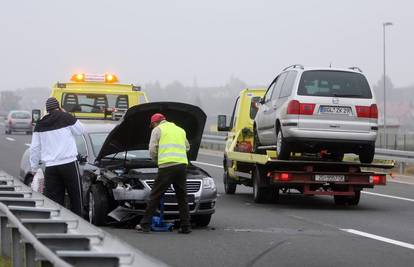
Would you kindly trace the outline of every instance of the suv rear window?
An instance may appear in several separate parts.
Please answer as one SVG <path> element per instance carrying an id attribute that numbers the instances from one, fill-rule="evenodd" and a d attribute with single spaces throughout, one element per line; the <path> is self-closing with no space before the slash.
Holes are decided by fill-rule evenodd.
<path id="1" fill-rule="evenodd" d="M 315 96 L 338 97 L 363 98 L 372 98 L 372 94 L 368 83 L 366 79 L 362 74 L 342 71 L 326 71 L 323 70 L 319 71 L 306 71 L 302 74 L 297 95 Z"/>
<path id="2" fill-rule="evenodd" d="M 31 114 L 30 113 L 22 112 L 15 112 L 11 114 L 11 118 L 16 119 L 29 119 L 31 118 Z"/>

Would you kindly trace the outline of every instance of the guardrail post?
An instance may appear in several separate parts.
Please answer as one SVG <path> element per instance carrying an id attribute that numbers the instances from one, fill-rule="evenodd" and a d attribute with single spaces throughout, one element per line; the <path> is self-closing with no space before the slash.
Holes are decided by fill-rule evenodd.
<path id="1" fill-rule="evenodd" d="M 406 163 L 405 162 L 401 162 L 399 165 L 399 172 L 402 174 L 406 173 L 405 172 L 405 167 Z"/>
<path id="2" fill-rule="evenodd" d="M 4 216 L 0 217 L 0 227 L 1 247 L 1 255 L 4 256 L 10 257 L 10 245 L 11 241 L 10 234 L 10 230 L 7 226 L 8 221 L 7 217 L 2 217 Z"/>
<path id="3" fill-rule="evenodd" d="M 13 267 L 23 267 L 23 257 L 21 241 L 21 236 L 19 230 L 16 228 L 12 228 L 11 233 L 12 231 L 12 261 Z"/>
<path id="4" fill-rule="evenodd" d="M 36 266 L 35 257 L 35 251 L 33 245 L 29 243 L 25 243 L 25 267 L 34 267 Z"/>

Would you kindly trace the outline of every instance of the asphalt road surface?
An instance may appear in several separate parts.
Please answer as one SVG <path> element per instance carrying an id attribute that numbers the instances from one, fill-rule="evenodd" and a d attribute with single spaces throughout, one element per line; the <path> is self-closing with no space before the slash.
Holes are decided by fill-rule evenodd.
<path id="1" fill-rule="evenodd" d="M 195 164 L 205 169 L 215 179 L 219 194 L 216 211 L 209 227 L 196 229 L 189 235 L 180 235 L 175 232 L 169 233 L 160 233 L 140 234 L 131 229 L 121 229 L 105 227 L 106 230 L 146 253 L 172 266 L 390 266 L 414 266 L 414 178 L 403 178 L 390 182 L 384 187 L 377 187 L 362 194 L 360 205 L 356 207 L 338 207 L 334 205 L 332 197 L 319 196 L 309 197 L 297 195 L 282 195 L 279 204 L 255 204 L 252 199 L 251 188 L 239 186 L 235 195 L 225 195 L 222 183 L 223 170 L 220 166 L 221 158 L 219 153 L 202 153 Z M 4 130 L 0 125 L 0 168 L 14 176 L 18 175 L 20 157 L 30 142 L 30 137 L 23 134 L 5 135 Z"/>

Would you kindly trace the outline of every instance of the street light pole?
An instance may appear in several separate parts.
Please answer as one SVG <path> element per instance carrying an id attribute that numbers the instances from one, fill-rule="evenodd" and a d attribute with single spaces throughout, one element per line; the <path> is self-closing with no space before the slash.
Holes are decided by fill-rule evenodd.
<path id="1" fill-rule="evenodd" d="M 387 148 L 387 143 L 388 143 L 386 123 L 386 40 L 385 35 L 386 31 L 385 30 L 386 26 L 391 26 L 394 24 L 391 22 L 386 22 L 384 23 L 383 24 L 383 95 L 383 100 L 384 104 L 383 109 L 383 122 L 384 136 L 385 148 Z"/>

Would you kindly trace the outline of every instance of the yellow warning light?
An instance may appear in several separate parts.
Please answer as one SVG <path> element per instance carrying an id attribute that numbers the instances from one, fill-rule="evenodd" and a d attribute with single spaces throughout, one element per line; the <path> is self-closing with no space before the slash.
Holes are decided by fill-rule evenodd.
<path id="1" fill-rule="evenodd" d="M 105 74 L 105 82 L 108 83 L 113 83 L 118 82 L 118 80 L 117 76 L 116 76 L 112 74 Z"/>
<path id="2" fill-rule="evenodd" d="M 85 75 L 82 73 L 77 73 L 79 74 L 75 74 L 71 77 L 71 81 L 80 82 L 86 81 L 85 80 Z"/>

